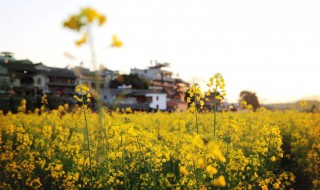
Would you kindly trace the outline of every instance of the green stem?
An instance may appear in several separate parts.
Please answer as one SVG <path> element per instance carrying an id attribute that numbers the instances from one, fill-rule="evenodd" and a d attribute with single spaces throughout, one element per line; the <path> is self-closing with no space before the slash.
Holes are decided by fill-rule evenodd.
<path id="1" fill-rule="evenodd" d="M 125 157 L 124 159 L 125 154 L 125 150 L 123 144 L 122 131 L 121 134 L 121 140 L 122 154 L 122 163 L 123 167 L 124 179 L 124 189 L 128 189 L 126 187 L 126 176 L 125 161 Z"/>
<path id="2" fill-rule="evenodd" d="M 197 134 L 199 134 L 198 123 L 198 114 L 197 105 L 197 101 L 196 92 L 195 94 L 194 98 L 195 96 L 195 102 L 194 100 L 195 104 L 195 112 L 196 124 L 196 128 Z"/>
<path id="3" fill-rule="evenodd" d="M 198 115 L 197 106 L 195 112 L 196 121 L 196 125 L 197 135 L 199 133 L 198 124 Z"/>
<path id="4" fill-rule="evenodd" d="M 88 127 L 86 114 L 85 109 L 86 108 L 82 107 L 83 112 L 85 121 L 86 132 L 87 140 L 88 151 L 89 159 L 90 174 L 91 184 L 91 189 L 93 189 L 93 183 L 92 168 L 92 162 L 91 155 L 90 146 L 89 131 Z M 84 101 L 82 90 L 81 91 L 82 97 L 82 101 Z M 84 102 L 83 103 L 84 105 Z"/>
<path id="5" fill-rule="evenodd" d="M 215 103 L 214 108 L 214 139 L 216 136 L 216 113 L 217 107 L 216 109 L 217 105 L 217 101 L 218 100 L 214 99 L 214 105 Z"/>
<path id="6" fill-rule="evenodd" d="M 231 150 L 231 133 L 230 135 L 231 131 L 231 125 L 232 119 L 233 118 L 229 117 L 228 132 L 228 139 L 229 137 L 227 145 L 226 154 L 227 159 L 228 159 L 229 147 Z M 230 144 L 230 148 L 229 146 Z"/>
<path id="7" fill-rule="evenodd" d="M 194 168 L 195 176 L 196 181 L 197 189 L 199 189 L 199 183 L 198 178 L 198 174 L 195 161 L 193 161 Z"/>

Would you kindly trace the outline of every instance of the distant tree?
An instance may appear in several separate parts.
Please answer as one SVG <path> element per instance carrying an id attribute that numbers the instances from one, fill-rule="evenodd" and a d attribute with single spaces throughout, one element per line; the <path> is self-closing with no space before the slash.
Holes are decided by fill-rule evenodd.
<path id="1" fill-rule="evenodd" d="M 239 97 L 240 95 L 240 101 L 245 101 L 249 106 L 249 104 L 252 105 L 253 111 L 256 111 L 259 107 L 260 106 L 257 95 L 253 92 L 247 91 L 241 91 Z"/>
<path id="2" fill-rule="evenodd" d="M 116 79 L 111 80 L 109 84 L 110 88 L 114 88 L 113 89 L 117 88 L 117 87 L 122 85 L 123 83 L 123 76 L 122 75 L 118 75 Z"/>
<path id="3" fill-rule="evenodd" d="M 117 88 L 119 86 L 124 85 L 122 84 L 128 85 L 132 85 L 132 88 L 137 89 L 148 89 L 149 85 L 149 83 L 148 81 L 141 78 L 136 74 L 128 74 L 130 75 L 123 74 L 125 75 L 120 75 L 115 79 L 110 81 L 110 88 Z"/>

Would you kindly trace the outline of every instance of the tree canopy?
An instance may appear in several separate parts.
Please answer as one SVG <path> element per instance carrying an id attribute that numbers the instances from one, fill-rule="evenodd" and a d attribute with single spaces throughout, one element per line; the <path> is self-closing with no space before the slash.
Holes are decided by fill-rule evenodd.
<path id="1" fill-rule="evenodd" d="M 149 83 L 148 81 L 141 78 L 136 74 L 132 74 L 126 75 L 128 74 L 125 74 L 121 75 L 117 75 L 119 76 L 115 79 L 110 81 L 110 88 L 117 88 L 118 86 L 122 86 L 123 84 L 127 85 L 131 85 L 133 89 L 148 89 L 149 85 Z"/>
<path id="2" fill-rule="evenodd" d="M 240 97 L 240 101 L 245 101 L 248 105 L 252 105 L 253 111 L 256 111 L 259 107 L 260 106 L 259 101 L 257 95 L 253 92 L 248 91 L 244 90 L 245 91 L 241 91 L 239 97 Z"/>

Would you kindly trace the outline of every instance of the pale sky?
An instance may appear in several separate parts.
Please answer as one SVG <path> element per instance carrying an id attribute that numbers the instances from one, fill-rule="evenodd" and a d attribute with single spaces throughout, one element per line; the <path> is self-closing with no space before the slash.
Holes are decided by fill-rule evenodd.
<path id="1" fill-rule="evenodd" d="M 161 62 L 168 62 L 171 66 L 167 69 L 189 82 L 196 82 L 204 85 L 214 73 L 219 72 L 224 76 L 226 83 L 227 99 L 232 102 L 237 101 L 240 91 L 245 90 L 255 91 L 262 103 L 294 101 L 306 97 L 320 96 L 320 1 L 275 0 L 261 1 L 254 0 L 250 1 L 229 0 L 231 1 L 197 0 L 87 0 L 0 0 L 0 51 L 9 51 L 15 53 L 16 59 L 28 59 L 34 62 L 40 62 L 49 66 L 64 67 L 68 65 L 75 66 L 84 61 L 86 67 L 91 67 L 89 50 L 88 46 L 76 47 L 73 42 L 82 36 L 61 26 L 70 14 L 79 12 L 80 8 L 89 6 L 106 15 L 108 20 L 104 26 L 94 28 L 95 46 L 98 64 L 103 64 L 111 70 L 118 70 L 123 73 L 129 73 L 130 68 L 137 68 L 144 69 L 150 66 L 150 60 L 157 60 Z M 124 45 L 121 49 L 110 48 L 111 38 L 114 33 L 123 41 Z M 77 59 L 71 59 L 65 56 L 65 52 L 74 55 Z"/>

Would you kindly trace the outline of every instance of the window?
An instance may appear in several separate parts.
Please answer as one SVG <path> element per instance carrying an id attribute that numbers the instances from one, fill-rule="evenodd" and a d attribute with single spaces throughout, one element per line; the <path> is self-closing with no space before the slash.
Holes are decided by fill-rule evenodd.
<path id="1" fill-rule="evenodd" d="M 40 85 L 41 85 L 42 81 L 41 82 L 41 78 L 37 78 L 37 84 Z"/>
<path id="2" fill-rule="evenodd" d="M 156 100 L 159 100 L 159 96 L 156 96 Z"/>

